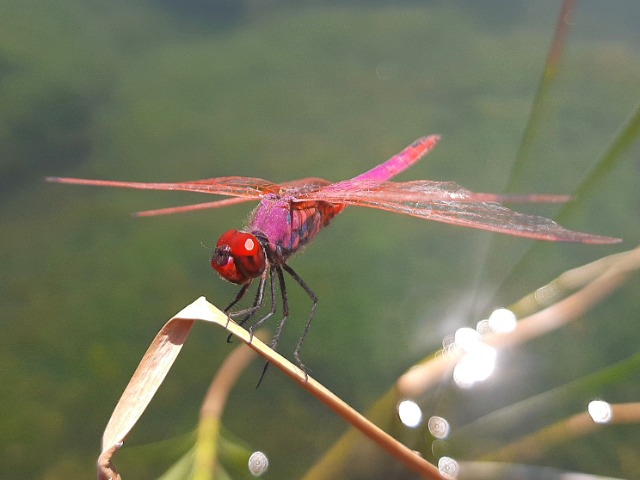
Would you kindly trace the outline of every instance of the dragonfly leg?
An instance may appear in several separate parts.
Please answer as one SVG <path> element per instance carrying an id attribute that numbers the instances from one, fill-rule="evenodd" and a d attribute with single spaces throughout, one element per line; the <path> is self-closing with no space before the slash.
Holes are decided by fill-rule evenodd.
<path id="1" fill-rule="evenodd" d="M 264 293 L 266 282 L 267 271 L 265 270 L 261 277 L 254 301 L 251 307 L 233 312 L 228 311 L 243 298 L 247 291 L 250 285 L 250 283 L 243 286 L 232 303 L 223 310 L 228 315 L 228 319 L 235 317 L 245 315 L 238 323 L 242 327 L 264 304 Z M 227 342 L 230 343 L 232 338 L 232 333 L 227 338 Z"/>
<path id="2" fill-rule="evenodd" d="M 241 287 L 241 288 L 233 301 L 224 309 L 223 313 L 228 313 L 232 307 L 236 305 L 244 296 L 249 288 L 251 284 L 251 282 L 249 282 Z"/>
<path id="3" fill-rule="evenodd" d="M 229 312 L 234 305 L 235 305 L 243 298 L 250 286 L 251 282 L 250 282 L 242 286 L 235 298 L 223 311 L 227 316 L 227 322 L 224 328 L 227 328 L 230 320 L 231 320 L 231 315 Z M 230 334 L 227 338 L 227 343 L 230 343 L 232 335 Z"/>
<path id="4" fill-rule="evenodd" d="M 289 316 L 289 310 L 288 299 L 286 291 L 286 286 L 283 273 L 281 268 L 278 265 L 277 267 L 273 267 L 276 271 L 278 278 L 278 283 L 280 287 L 281 294 L 283 305 L 283 316 L 270 343 L 270 347 L 276 352 L 281 335 Z M 257 385 L 256 388 L 260 385 L 265 375 L 270 362 L 266 361 L 264 366 Z M 275 295 L 272 300 L 275 302 Z"/>
<path id="5" fill-rule="evenodd" d="M 313 304 L 306 324 L 302 334 L 294 351 L 294 357 L 298 365 L 305 374 L 305 381 L 308 376 L 305 365 L 303 363 L 300 358 L 300 351 L 310 327 L 317 307 L 318 299 L 316 294 L 302 278 L 290 267 L 286 264 L 282 263 L 282 267 L 305 291 L 311 299 Z"/>
<path id="6" fill-rule="evenodd" d="M 277 304 L 276 299 L 276 286 L 274 280 L 275 272 L 276 268 L 274 267 L 269 269 L 270 282 L 271 292 L 271 306 L 270 310 L 267 314 L 252 325 L 248 330 L 251 336 L 253 336 L 253 332 L 262 325 L 275 313 Z"/>
<path id="7" fill-rule="evenodd" d="M 278 282 L 280 288 L 283 305 L 283 317 L 280 322 L 278 326 L 275 334 L 271 342 L 271 348 L 276 350 L 283 330 L 289 316 L 289 308 L 285 282 L 283 273 L 281 268 L 279 267 L 277 268 Z"/>

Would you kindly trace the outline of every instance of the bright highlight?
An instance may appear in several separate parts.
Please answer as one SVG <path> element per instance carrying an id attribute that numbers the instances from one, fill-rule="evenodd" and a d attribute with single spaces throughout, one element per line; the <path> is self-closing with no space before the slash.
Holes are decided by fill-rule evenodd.
<path id="1" fill-rule="evenodd" d="M 488 321 L 490 329 L 495 332 L 500 333 L 507 333 L 512 331 L 516 328 L 517 322 L 515 314 L 511 311 L 505 308 L 501 308 L 493 311 L 489 317 Z"/>
<path id="2" fill-rule="evenodd" d="M 463 355 L 454 369 L 453 378 L 456 384 L 462 388 L 471 388 L 475 383 L 483 381 L 489 378 L 495 369 L 496 356 L 497 354 L 495 349 L 485 344 L 479 344 L 474 350 Z"/>
<path id="3" fill-rule="evenodd" d="M 464 327 L 457 330 L 454 335 L 455 346 L 467 352 L 474 351 L 481 342 L 481 338 L 478 332 L 470 327 Z"/>
<path id="4" fill-rule="evenodd" d="M 404 400 L 399 403 L 397 408 L 399 417 L 402 423 L 406 426 L 410 428 L 415 428 L 419 426 L 422 422 L 423 415 L 420 407 L 414 402 L 410 400 Z"/>
<path id="5" fill-rule="evenodd" d="M 588 405 L 588 412 L 591 417 L 595 423 L 607 423 L 611 421 L 612 417 L 612 411 L 611 406 L 608 402 L 597 400 L 591 401 Z"/>

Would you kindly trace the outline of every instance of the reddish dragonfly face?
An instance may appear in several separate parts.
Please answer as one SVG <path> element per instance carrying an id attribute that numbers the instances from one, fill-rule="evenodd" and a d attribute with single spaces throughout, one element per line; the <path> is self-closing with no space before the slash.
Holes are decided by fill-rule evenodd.
<path id="1" fill-rule="evenodd" d="M 255 236 L 250 233 L 234 230 L 229 230 L 221 236 L 217 243 L 214 253 L 211 259 L 211 265 L 219 274 L 224 279 L 236 284 L 243 285 L 247 284 L 262 274 L 266 267 L 265 253 L 264 249 Z"/>

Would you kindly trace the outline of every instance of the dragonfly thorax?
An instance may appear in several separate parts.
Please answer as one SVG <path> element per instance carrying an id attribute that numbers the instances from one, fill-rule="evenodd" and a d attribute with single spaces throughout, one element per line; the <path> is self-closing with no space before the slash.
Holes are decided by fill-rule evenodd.
<path id="1" fill-rule="evenodd" d="M 264 248 L 258 240 L 253 234 L 236 230 L 229 230 L 222 235 L 218 241 L 213 255 L 211 259 L 211 265 L 217 271 L 220 276 L 226 280 L 236 284 L 246 284 L 255 278 L 259 277 L 264 271 L 266 266 L 266 258 Z"/>

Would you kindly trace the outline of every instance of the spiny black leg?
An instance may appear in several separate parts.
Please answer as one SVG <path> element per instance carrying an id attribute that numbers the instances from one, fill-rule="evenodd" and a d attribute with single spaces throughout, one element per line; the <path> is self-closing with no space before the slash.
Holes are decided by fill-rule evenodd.
<path id="1" fill-rule="evenodd" d="M 254 324 L 249 330 L 251 335 L 253 335 L 253 330 L 258 327 L 262 324 L 270 317 L 275 313 L 276 309 L 276 286 L 274 276 L 275 272 L 273 271 L 276 270 L 280 281 L 282 274 L 280 267 L 272 267 L 270 278 L 271 286 L 271 309 L 269 313 L 264 317 Z M 256 389 L 259 387 L 266 373 L 269 363 L 270 362 L 266 361 L 260 376 L 259 380 L 256 385 Z M 285 305 L 285 311 L 288 307 Z"/>
<path id="2" fill-rule="evenodd" d="M 269 361 L 266 361 L 263 368 L 260 376 L 255 388 L 257 389 L 260 386 L 263 379 L 265 375 L 267 370 L 270 363 Z"/>
<path id="3" fill-rule="evenodd" d="M 241 288 L 233 301 L 225 308 L 223 312 L 227 315 L 227 322 L 224 328 L 227 328 L 229 323 L 231 319 L 231 315 L 229 313 L 230 309 L 240 301 L 244 296 L 248 290 L 252 282 L 249 282 L 241 287 Z M 232 338 L 233 334 L 229 334 L 227 338 L 227 343 L 231 343 Z"/>
<path id="4" fill-rule="evenodd" d="M 276 301 L 276 286 L 274 281 L 274 277 L 275 273 L 274 271 L 278 267 L 273 267 L 269 269 L 270 271 L 271 300 L 271 307 L 269 313 L 255 323 L 248 329 L 251 336 L 253 336 L 253 332 L 263 324 L 268 319 L 275 313 L 277 304 Z"/>
<path id="5" fill-rule="evenodd" d="M 276 350 L 284 327 L 288 319 L 289 315 L 289 310 L 288 299 L 284 277 L 282 270 L 279 266 L 277 269 L 278 281 L 280 288 L 283 305 L 283 317 L 280 322 L 278 326 L 275 334 L 271 342 L 271 349 Z"/>
<path id="6" fill-rule="evenodd" d="M 263 306 L 263 299 L 267 272 L 266 274 L 266 269 L 261 276 L 260 280 L 254 301 L 251 307 L 234 312 L 228 313 L 229 309 L 239 302 L 243 297 L 250 286 L 251 282 L 243 286 L 234 300 L 224 311 L 228 316 L 228 320 L 233 316 L 238 316 L 245 315 L 243 319 L 238 323 L 242 327 L 250 317 Z M 227 343 L 231 343 L 232 335 L 231 333 L 227 338 Z"/>
<path id="7" fill-rule="evenodd" d="M 244 315 L 244 317 L 237 323 L 241 326 L 245 326 L 244 325 L 264 304 L 264 292 L 266 284 L 266 277 L 264 283 L 261 278 L 258 288 L 254 302 L 251 307 L 245 309 L 234 313 L 233 315 Z"/>
<path id="8" fill-rule="evenodd" d="M 228 313 L 230 309 L 240 301 L 244 296 L 249 288 L 251 284 L 251 282 L 249 282 L 241 287 L 241 288 L 233 301 L 224 309 L 223 313 Z"/>
<path id="9" fill-rule="evenodd" d="M 310 314 L 302 334 L 294 351 L 294 357 L 298 365 L 305 374 L 305 381 L 308 376 L 305 367 L 300 358 L 300 351 L 313 319 L 317 307 L 318 299 L 316 295 L 303 279 L 290 267 L 286 264 L 282 263 L 282 267 L 307 293 L 313 302 Z"/>
<path id="10" fill-rule="evenodd" d="M 266 282 L 267 270 L 261 275 L 260 280 L 254 301 L 251 307 L 250 307 L 233 312 L 229 315 L 235 317 L 245 315 L 245 318 L 238 324 L 242 325 L 257 311 L 264 305 L 264 293 Z"/>
<path id="11" fill-rule="evenodd" d="M 270 347 L 276 352 L 285 323 L 288 319 L 289 313 L 288 296 L 287 298 L 286 287 L 282 270 L 279 266 L 274 268 L 278 276 L 278 283 L 280 287 L 281 295 L 283 303 L 283 317 L 279 324 L 275 334 L 270 343 Z M 265 375 L 270 362 L 266 361 L 264 366 L 257 385 L 256 388 L 260 385 Z"/>

